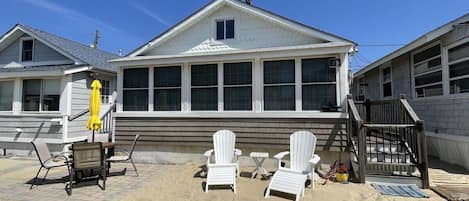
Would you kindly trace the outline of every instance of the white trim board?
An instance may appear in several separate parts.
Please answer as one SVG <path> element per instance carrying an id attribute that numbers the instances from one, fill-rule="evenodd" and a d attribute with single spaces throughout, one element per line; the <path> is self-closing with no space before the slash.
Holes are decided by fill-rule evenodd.
<path id="1" fill-rule="evenodd" d="M 233 60 L 243 60 L 255 58 L 267 58 L 286 57 L 309 56 L 330 54 L 347 53 L 354 50 L 353 49 L 352 45 L 346 43 L 336 42 L 331 42 L 327 43 L 308 45 L 292 46 L 271 48 L 264 48 L 245 50 L 238 50 L 218 52 L 185 54 L 175 55 L 151 56 L 127 57 L 108 61 L 122 66 L 145 65 L 166 64 L 192 62 L 190 63 L 203 62 L 213 62 Z"/>
<path id="2" fill-rule="evenodd" d="M 297 112 L 293 111 L 289 112 L 254 112 L 250 111 L 242 112 L 227 112 L 229 111 L 221 112 L 214 111 L 212 112 L 117 112 L 114 117 L 140 117 L 145 118 L 150 117 L 161 118 L 330 118 L 334 119 L 343 118 L 348 118 L 348 113 L 338 112 Z"/>

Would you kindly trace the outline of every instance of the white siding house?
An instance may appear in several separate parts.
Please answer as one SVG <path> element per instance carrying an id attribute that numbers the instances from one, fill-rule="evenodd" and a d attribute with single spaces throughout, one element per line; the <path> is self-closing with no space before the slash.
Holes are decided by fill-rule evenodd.
<path id="1" fill-rule="evenodd" d="M 318 151 L 328 151 L 339 153 L 345 150 L 346 120 L 345 102 L 349 89 L 349 54 L 355 50 L 355 43 L 335 35 L 298 23 L 255 6 L 236 0 L 217 0 L 208 4 L 168 30 L 135 50 L 125 57 L 109 61 L 119 67 L 117 81 L 118 90 L 115 139 L 117 143 L 128 143 L 136 132 L 142 135 L 144 150 L 151 150 L 147 159 L 167 162 L 177 160 L 159 157 L 157 152 L 197 153 L 210 146 L 212 133 L 219 129 L 230 129 L 237 133 L 239 147 L 250 149 L 280 150 L 288 147 L 288 136 L 294 131 L 302 129 L 312 130 L 318 137 Z"/>
<path id="2" fill-rule="evenodd" d="M 115 84 L 116 70 L 113 65 L 107 63 L 107 60 L 117 58 L 118 56 L 84 45 L 26 25 L 17 24 L 0 38 L 0 148 L 8 153 L 19 154 L 29 154 L 32 147 L 28 142 L 40 140 L 57 146 L 51 146 L 58 149 L 65 143 L 87 139 L 88 132 L 85 127 L 87 115 L 78 115 L 88 109 L 90 90 L 90 84 L 93 79 L 106 80 L 106 86 L 110 86 L 103 90 L 103 100 L 107 101 L 102 110 L 106 110 L 112 102 L 112 95 L 115 90 Z"/>

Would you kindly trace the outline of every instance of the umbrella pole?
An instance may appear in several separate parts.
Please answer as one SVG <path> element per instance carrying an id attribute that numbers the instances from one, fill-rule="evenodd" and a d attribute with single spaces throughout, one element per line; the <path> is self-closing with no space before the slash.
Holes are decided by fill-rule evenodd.
<path id="1" fill-rule="evenodd" d="M 95 131 L 93 128 L 92 137 L 92 141 L 94 144 Z"/>

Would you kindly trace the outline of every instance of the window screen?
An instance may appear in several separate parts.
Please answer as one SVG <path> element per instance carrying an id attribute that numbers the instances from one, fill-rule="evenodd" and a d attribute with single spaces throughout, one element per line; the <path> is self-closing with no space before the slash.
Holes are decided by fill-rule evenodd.
<path id="1" fill-rule="evenodd" d="M 13 81 L 0 81 L 0 111 L 10 111 L 12 110 L 13 98 L 13 90 L 14 86 Z"/>
<path id="2" fill-rule="evenodd" d="M 217 64 L 209 64 L 205 65 L 191 65 L 191 86 L 192 84 L 191 93 L 191 110 L 196 111 L 214 111 L 218 110 L 218 68 Z"/>
<path id="3" fill-rule="evenodd" d="M 285 60 L 283 61 L 270 61 L 264 62 L 264 110 L 268 111 L 271 110 L 295 110 L 295 60 Z"/>
<path id="4" fill-rule="evenodd" d="M 181 111 L 181 66 L 175 66 L 173 67 L 158 67 L 154 69 L 154 111 Z"/>
<path id="5" fill-rule="evenodd" d="M 22 43 L 22 61 L 32 61 L 33 55 L 34 40 L 23 40 Z"/>
<path id="6" fill-rule="evenodd" d="M 148 111 L 148 86 L 149 68 L 137 68 L 135 69 L 124 69 L 123 86 L 123 111 Z"/>
<path id="7" fill-rule="evenodd" d="M 243 63 L 225 63 L 224 66 L 224 110 L 252 110 L 252 62 L 245 62 Z"/>
<path id="8" fill-rule="evenodd" d="M 327 108 L 337 106 L 336 93 L 336 68 L 329 68 L 329 62 L 330 58 L 320 58 L 318 59 L 303 59 L 301 63 L 302 63 L 301 72 L 302 70 L 302 110 L 322 110 Z"/>

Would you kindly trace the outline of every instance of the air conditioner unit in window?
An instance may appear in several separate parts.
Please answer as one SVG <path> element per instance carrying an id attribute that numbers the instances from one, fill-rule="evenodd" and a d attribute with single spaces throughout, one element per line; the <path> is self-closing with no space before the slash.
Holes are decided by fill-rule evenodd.
<path id="1" fill-rule="evenodd" d="M 340 59 L 334 58 L 330 59 L 329 60 L 329 68 L 336 68 L 340 67 L 341 63 Z"/>

